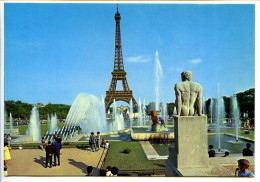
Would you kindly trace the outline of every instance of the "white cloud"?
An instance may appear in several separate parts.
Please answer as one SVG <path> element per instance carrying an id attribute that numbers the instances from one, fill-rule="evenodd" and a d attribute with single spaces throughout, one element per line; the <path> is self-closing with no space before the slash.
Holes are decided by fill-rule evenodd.
<path id="1" fill-rule="evenodd" d="M 202 60 L 200 59 L 194 59 L 189 61 L 193 64 L 198 64 L 202 62 Z"/>
<path id="2" fill-rule="evenodd" d="M 134 57 L 130 57 L 126 58 L 127 63 L 128 62 L 137 63 L 141 63 L 150 62 L 151 60 L 150 59 L 145 57 L 146 56 L 138 56 Z"/>
<path id="3" fill-rule="evenodd" d="M 179 72 L 183 71 L 183 68 L 177 68 L 176 70 Z"/>

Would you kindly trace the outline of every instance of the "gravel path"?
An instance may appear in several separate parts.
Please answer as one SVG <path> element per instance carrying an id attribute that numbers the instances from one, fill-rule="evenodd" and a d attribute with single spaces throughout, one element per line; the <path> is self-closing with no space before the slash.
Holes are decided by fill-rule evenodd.
<path id="1" fill-rule="evenodd" d="M 15 150 L 11 150 L 11 158 L 10 165 L 8 169 L 8 176 L 84 176 L 87 174 L 86 171 L 87 166 L 94 166 L 94 175 L 99 175 L 100 162 L 99 162 L 103 152 L 103 149 L 97 152 L 89 152 L 85 150 L 72 148 L 63 148 L 62 151 L 61 160 L 61 164 L 62 165 L 50 168 L 45 168 L 45 151 L 38 149 L 29 149 Z"/>

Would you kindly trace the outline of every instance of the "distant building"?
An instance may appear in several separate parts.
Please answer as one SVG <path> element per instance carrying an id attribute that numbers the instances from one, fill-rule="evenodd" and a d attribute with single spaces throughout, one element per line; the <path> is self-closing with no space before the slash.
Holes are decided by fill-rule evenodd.
<path id="1" fill-rule="evenodd" d="M 46 106 L 42 103 L 36 103 L 36 105 L 38 108 L 43 107 L 44 107 Z"/>

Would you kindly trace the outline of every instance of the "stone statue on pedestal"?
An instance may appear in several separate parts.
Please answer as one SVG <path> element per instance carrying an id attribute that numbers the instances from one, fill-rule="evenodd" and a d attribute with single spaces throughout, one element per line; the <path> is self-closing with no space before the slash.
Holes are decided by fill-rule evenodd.
<path id="1" fill-rule="evenodd" d="M 198 83 L 193 82 L 191 81 L 192 77 L 192 72 L 188 71 L 185 71 L 181 73 L 182 82 L 176 84 L 175 86 L 175 90 L 176 100 L 175 102 L 177 110 L 177 116 L 194 116 L 196 108 L 198 116 L 202 116 L 202 86 Z"/>

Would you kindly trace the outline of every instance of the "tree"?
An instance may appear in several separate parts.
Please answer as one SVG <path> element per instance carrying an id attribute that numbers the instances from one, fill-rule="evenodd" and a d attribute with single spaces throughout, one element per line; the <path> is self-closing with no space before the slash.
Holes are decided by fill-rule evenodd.
<path id="1" fill-rule="evenodd" d="M 168 115 L 173 115 L 174 109 L 175 106 L 176 108 L 175 103 L 167 103 L 167 107 Z"/>

